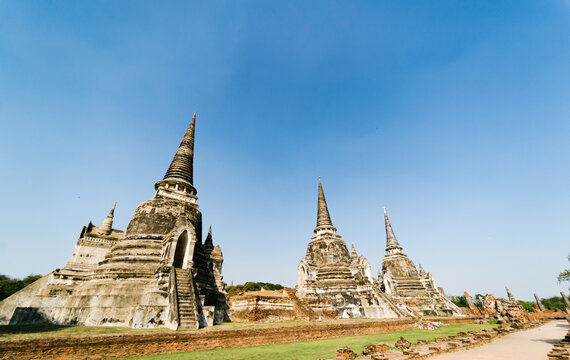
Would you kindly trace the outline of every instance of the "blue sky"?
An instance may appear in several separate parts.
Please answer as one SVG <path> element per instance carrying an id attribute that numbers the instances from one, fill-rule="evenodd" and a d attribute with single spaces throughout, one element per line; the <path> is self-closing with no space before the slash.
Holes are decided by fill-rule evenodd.
<path id="1" fill-rule="evenodd" d="M 194 178 L 205 226 L 213 223 L 214 241 L 222 246 L 226 282 L 263 281 L 295 286 L 298 265 L 316 222 L 317 176 L 321 175 L 333 223 L 349 246 L 354 243 L 358 252 L 368 258 L 375 274 L 384 254 L 385 238 L 381 207 L 386 206 L 399 241 L 416 265 L 420 262 L 450 294 L 491 293 L 503 297 L 506 284 L 516 297 L 530 300 L 533 292 L 548 298 L 569 287 L 555 282 L 556 273 L 569 266 L 570 240 L 570 1 L 395 1 L 200 2 L 98 1 L 1 1 L 0 10 L 0 185 L 4 192 L 0 206 L 0 273 L 21 277 L 31 273 L 47 273 L 66 264 L 83 224 L 102 222 L 114 201 L 118 201 L 114 226 L 124 230 L 137 205 L 153 196 L 154 182 L 162 178 L 194 111 L 198 112 Z"/>

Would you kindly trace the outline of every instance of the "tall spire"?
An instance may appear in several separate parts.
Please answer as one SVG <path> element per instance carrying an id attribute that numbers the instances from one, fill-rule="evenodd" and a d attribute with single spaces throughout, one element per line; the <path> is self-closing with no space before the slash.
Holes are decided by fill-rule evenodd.
<path id="1" fill-rule="evenodd" d="M 384 208 L 384 213 L 386 232 L 386 251 L 393 250 L 397 249 L 397 250 L 401 251 L 402 247 L 400 246 L 392 229 L 389 219 L 387 215 L 386 208 Z"/>
<path id="2" fill-rule="evenodd" d="M 319 175 L 318 182 L 318 198 L 317 221 L 317 225 L 315 230 L 322 228 L 331 228 L 336 230 L 333 225 L 331 220 L 326 201 L 320 177 Z"/>
<path id="3" fill-rule="evenodd" d="M 100 228 L 102 232 L 106 235 L 107 235 L 111 234 L 115 208 L 117 203 L 118 202 L 115 202 L 109 213 L 106 218 L 103 222 Z"/>
<path id="4" fill-rule="evenodd" d="M 320 175 L 318 181 L 318 202 L 317 223 L 317 227 L 324 226 L 333 226 L 328 209 L 322 185 Z"/>
<path id="5" fill-rule="evenodd" d="M 164 184 L 181 185 L 191 193 L 195 195 L 196 191 L 193 185 L 193 166 L 194 144 L 195 132 L 196 112 L 195 112 L 188 128 L 170 165 L 163 179 L 155 184 L 155 189 Z"/>
<path id="6" fill-rule="evenodd" d="M 213 244 L 212 230 L 212 226 L 210 225 L 208 233 L 206 238 L 204 242 L 204 246 L 213 248 L 214 247 Z"/>

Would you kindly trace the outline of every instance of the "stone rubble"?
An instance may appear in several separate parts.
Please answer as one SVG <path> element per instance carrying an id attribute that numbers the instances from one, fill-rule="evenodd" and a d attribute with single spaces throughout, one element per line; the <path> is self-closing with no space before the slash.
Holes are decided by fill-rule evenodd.
<path id="1" fill-rule="evenodd" d="M 542 325 L 544 321 L 536 321 L 534 322 L 529 322 L 519 325 L 516 329 L 505 324 L 499 325 L 491 330 L 483 329 L 479 331 L 460 332 L 456 335 L 443 338 L 435 338 L 433 342 L 429 342 L 425 340 L 418 340 L 417 344 L 412 345 L 410 342 L 402 337 L 391 347 L 385 344 L 368 345 L 362 352 L 363 355 L 355 358 L 357 360 L 401 360 L 424 359 L 441 353 L 458 351 L 482 345 L 490 342 L 498 337 L 517 331 L 533 328 Z M 566 359 L 570 337 L 570 333 L 561 343 L 557 345 L 549 355 L 549 359 L 554 360 Z M 346 359 L 349 357 L 341 358 L 338 351 L 336 359 Z"/>
<path id="2" fill-rule="evenodd" d="M 548 354 L 548 360 L 570 360 L 570 331 L 568 331 L 564 339 L 562 339 L 559 343 L 554 345 L 552 350 Z M 570 315 L 566 317 L 568 324 L 570 324 Z"/>
<path id="3" fill-rule="evenodd" d="M 337 349 L 336 354 L 336 359 L 340 360 L 349 359 L 353 359 L 355 356 L 354 352 L 347 346 L 343 347 L 345 348 L 341 348 Z"/>
<path id="4" fill-rule="evenodd" d="M 440 329 L 439 328 L 442 324 L 439 322 L 434 322 L 423 319 L 419 319 L 416 323 L 416 327 L 419 329 L 434 330 Z"/>

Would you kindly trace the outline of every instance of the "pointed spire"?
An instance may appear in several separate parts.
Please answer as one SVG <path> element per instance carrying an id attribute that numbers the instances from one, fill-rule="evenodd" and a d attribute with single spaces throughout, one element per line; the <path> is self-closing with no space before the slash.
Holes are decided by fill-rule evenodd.
<path id="1" fill-rule="evenodd" d="M 117 202 L 115 202 L 109 213 L 106 218 L 103 222 L 100 228 L 102 232 L 106 235 L 107 235 L 111 234 L 112 230 L 113 221 L 114 217 L 114 213 Z"/>
<path id="2" fill-rule="evenodd" d="M 425 273 L 425 272 L 421 264 L 419 264 L 419 273 L 420 275 L 424 275 Z"/>
<path id="3" fill-rule="evenodd" d="M 333 226 L 329 212 L 329 208 L 327 206 L 327 201 L 325 198 L 325 193 L 323 190 L 323 184 L 321 184 L 321 178 L 319 175 L 319 197 L 317 207 L 317 226 L 314 231 L 316 235 L 317 230 L 325 229 L 326 230 L 330 230 L 336 234 L 336 228 Z"/>
<path id="4" fill-rule="evenodd" d="M 358 256 L 356 251 L 355 248 L 354 244 L 352 242 L 351 254 L 351 258 L 357 258 Z"/>
<path id="5" fill-rule="evenodd" d="M 399 244 L 392 229 L 386 210 L 386 208 L 384 208 L 384 213 L 387 242 L 386 243 L 386 251 L 392 250 L 395 249 L 401 250 L 402 248 Z"/>
<path id="6" fill-rule="evenodd" d="M 204 242 L 204 246 L 213 248 L 213 243 L 212 230 L 212 226 L 210 225 L 208 233 L 206 238 Z"/>
<path id="7" fill-rule="evenodd" d="M 196 112 L 195 112 L 188 128 L 170 165 L 162 181 L 157 182 L 155 186 L 158 190 L 159 185 L 165 182 L 171 182 L 188 186 L 190 186 L 191 192 L 195 193 L 195 190 L 193 186 L 193 166 L 194 144 L 195 132 Z"/>
<path id="8" fill-rule="evenodd" d="M 317 223 L 317 228 L 326 227 L 330 227 L 334 228 L 331 220 L 322 186 L 320 175 L 318 181 L 318 200 Z"/>

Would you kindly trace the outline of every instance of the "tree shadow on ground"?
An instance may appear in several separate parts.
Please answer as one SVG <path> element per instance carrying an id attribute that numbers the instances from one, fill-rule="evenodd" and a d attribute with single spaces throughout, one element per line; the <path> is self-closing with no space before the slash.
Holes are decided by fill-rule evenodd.
<path id="1" fill-rule="evenodd" d="M 536 342 L 541 342 L 551 344 L 551 345 L 558 344 L 563 338 L 559 339 L 534 339 L 531 341 Z"/>
<path id="2" fill-rule="evenodd" d="M 64 329 L 74 325 L 60 325 L 44 322 L 40 323 L 21 325 L 0 325 L 0 338 L 6 335 L 23 334 L 44 332 L 51 331 L 56 331 Z"/>

